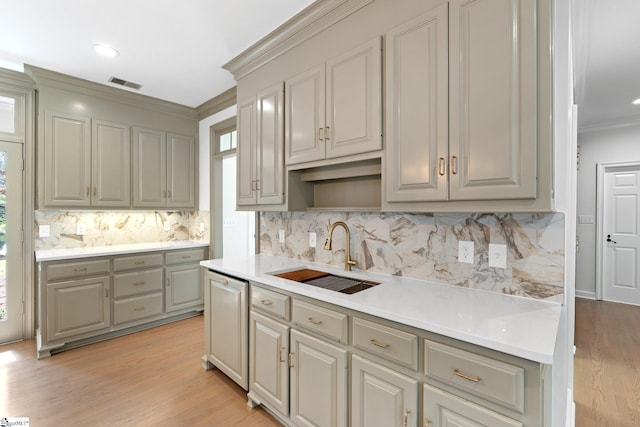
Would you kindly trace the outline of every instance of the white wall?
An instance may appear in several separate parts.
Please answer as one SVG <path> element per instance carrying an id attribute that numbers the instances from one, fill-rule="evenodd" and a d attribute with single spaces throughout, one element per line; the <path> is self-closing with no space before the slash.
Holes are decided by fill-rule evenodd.
<path id="1" fill-rule="evenodd" d="M 202 120 L 199 123 L 199 211 L 210 211 L 210 134 L 210 127 L 227 119 L 236 115 L 236 106 L 234 105 Z"/>
<path id="2" fill-rule="evenodd" d="M 577 224 L 577 235 L 580 243 L 577 261 L 576 295 L 595 299 L 596 283 L 596 237 L 597 203 L 596 197 L 597 181 L 597 164 L 607 162 L 640 161 L 640 123 L 631 126 L 605 129 L 581 133 L 578 137 L 578 144 L 580 148 L 580 161 L 578 173 L 578 187 L 577 214 L 593 216 L 594 224 Z"/>

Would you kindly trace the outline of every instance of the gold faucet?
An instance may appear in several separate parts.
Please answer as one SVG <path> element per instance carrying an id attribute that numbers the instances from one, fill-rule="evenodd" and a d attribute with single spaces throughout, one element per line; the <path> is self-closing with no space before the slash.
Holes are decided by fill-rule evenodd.
<path id="1" fill-rule="evenodd" d="M 346 233 L 346 244 L 345 267 L 345 271 L 351 271 L 351 267 L 357 265 L 357 261 L 351 260 L 350 255 L 350 232 L 348 227 L 346 223 L 342 221 L 338 221 L 330 225 L 328 237 L 327 237 L 324 248 L 327 250 L 331 250 L 332 239 L 332 235 L 334 230 L 337 226 L 341 226 L 345 229 Z"/>

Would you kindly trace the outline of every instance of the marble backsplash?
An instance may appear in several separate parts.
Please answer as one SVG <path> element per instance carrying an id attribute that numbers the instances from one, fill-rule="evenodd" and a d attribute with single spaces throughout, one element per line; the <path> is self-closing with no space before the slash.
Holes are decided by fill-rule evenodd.
<path id="1" fill-rule="evenodd" d="M 560 213 L 547 214 L 439 214 L 373 213 L 348 213 L 262 212 L 260 218 L 260 241 L 261 253 L 301 259 L 339 266 L 344 264 L 346 238 L 344 230 L 337 228 L 333 234 L 333 251 L 323 249 L 329 224 L 338 221 L 347 222 L 351 232 L 351 255 L 359 264 L 354 268 L 509 294 L 540 299 L 551 299 L 561 301 L 564 288 L 564 215 Z M 490 267 L 488 257 L 489 243 L 507 244 L 507 269 Z M 473 241 L 475 256 L 472 264 L 458 262 L 458 244 L 460 240 Z M 309 248 L 309 232 L 317 232 L 317 248 Z M 286 230 L 286 243 L 279 243 L 278 230 Z"/>
<path id="2" fill-rule="evenodd" d="M 35 223 L 33 234 L 36 250 L 49 249 L 59 249 L 137 243 L 162 242 L 182 240 L 191 240 L 208 242 L 210 238 L 209 228 L 210 212 L 200 211 L 142 211 L 120 212 L 103 211 L 99 212 L 85 211 L 78 211 L 36 210 L 35 215 Z M 50 236 L 41 238 L 38 231 L 40 225 L 50 225 Z M 86 226 L 86 235 L 76 235 L 77 226 L 80 222 Z M 164 230 L 164 222 L 169 220 L 170 228 L 169 232 Z"/>

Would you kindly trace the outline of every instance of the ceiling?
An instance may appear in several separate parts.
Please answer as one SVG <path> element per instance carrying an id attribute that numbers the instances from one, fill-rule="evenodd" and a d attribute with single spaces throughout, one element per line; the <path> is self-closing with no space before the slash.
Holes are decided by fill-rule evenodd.
<path id="1" fill-rule="evenodd" d="M 575 52 L 576 98 L 578 105 L 579 128 L 583 130 L 614 125 L 623 125 L 640 121 L 640 105 L 633 105 L 632 101 L 640 97 L 640 26 L 637 21 L 640 16 L 640 0 L 575 0 Z"/>
<path id="2" fill-rule="evenodd" d="M 313 0 L 188 0 L 179 2 L 172 0 L 2 0 L 2 23 L 0 27 L 0 67 L 22 71 L 23 63 L 109 85 L 108 80 L 112 76 L 143 85 L 138 93 L 194 107 L 214 97 L 235 85 L 232 75 L 220 67 L 310 4 Z M 109 44 L 119 51 L 119 56 L 112 58 L 98 56 L 92 47 L 97 43 Z"/>

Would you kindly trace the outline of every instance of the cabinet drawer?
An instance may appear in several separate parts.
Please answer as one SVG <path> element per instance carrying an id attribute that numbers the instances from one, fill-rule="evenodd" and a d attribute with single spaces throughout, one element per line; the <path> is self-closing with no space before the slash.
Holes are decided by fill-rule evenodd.
<path id="1" fill-rule="evenodd" d="M 116 274 L 114 277 L 114 298 L 118 298 L 147 293 L 153 291 L 161 291 L 163 286 L 162 277 L 162 269 L 155 269 L 153 270 L 149 270 L 120 274 Z"/>
<path id="2" fill-rule="evenodd" d="M 100 259 L 100 260 L 76 262 L 60 264 L 47 265 L 46 270 L 48 281 L 66 278 L 80 277 L 108 273 L 110 272 L 110 259 Z"/>
<path id="3" fill-rule="evenodd" d="M 431 377 L 497 403 L 508 408 L 511 408 L 523 413 L 524 409 L 524 368 L 446 345 L 427 340 L 425 340 L 425 374 Z"/>
<path id="4" fill-rule="evenodd" d="M 298 325 L 310 330 L 315 331 L 335 339 L 346 344 L 348 340 L 348 316 L 342 313 L 315 305 L 294 299 L 292 303 L 292 321 Z"/>
<path id="5" fill-rule="evenodd" d="M 416 335 L 383 325 L 354 317 L 353 322 L 353 345 L 357 347 L 401 364 L 417 371 L 418 347 L 418 339 Z"/>
<path id="6" fill-rule="evenodd" d="M 277 317 L 289 320 L 290 316 L 289 303 L 289 297 L 281 294 L 252 285 L 251 288 L 251 305 L 255 308 L 259 309 Z"/>
<path id="7" fill-rule="evenodd" d="M 126 323 L 162 314 L 162 294 L 159 293 L 131 298 L 119 301 L 114 301 L 113 305 L 114 317 L 114 325 Z"/>
<path id="8" fill-rule="evenodd" d="M 166 252 L 166 264 L 170 265 L 175 264 L 198 262 L 202 260 L 206 259 L 206 248 L 200 248 L 196 249 L 193 249 L 176 251 Z"/>
<path id="9" fill-rule="evenodd" d="M 162 253 L 139 255 L 123 257 L 116 257 L 114 260 L 114 272 L 136 269 L 140 269 L 159 266 L 162 266 Z"/>

